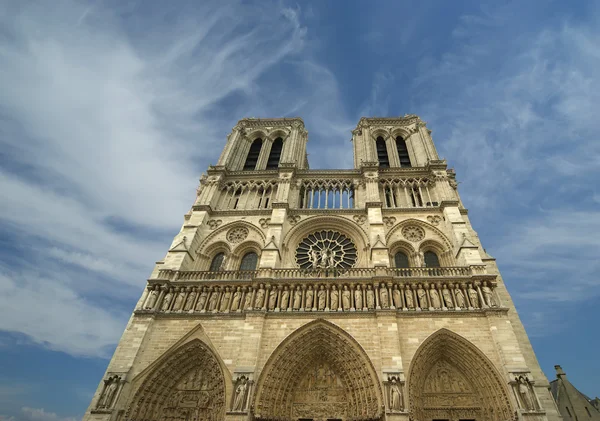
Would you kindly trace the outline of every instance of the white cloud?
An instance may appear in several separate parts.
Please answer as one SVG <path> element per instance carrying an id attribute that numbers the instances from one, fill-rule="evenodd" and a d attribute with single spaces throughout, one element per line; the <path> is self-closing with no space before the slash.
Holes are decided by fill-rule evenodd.
<path id="1" fill-rule="evenodd" d="M 52 412 L 48 412 L 42 408 L 38 408 L 22 407 L 19 415 L 15 416 L 8 416 L 0 415 L 0 421 L 74 421 L 77 419 L 74 417 L 62 417 Z"/>

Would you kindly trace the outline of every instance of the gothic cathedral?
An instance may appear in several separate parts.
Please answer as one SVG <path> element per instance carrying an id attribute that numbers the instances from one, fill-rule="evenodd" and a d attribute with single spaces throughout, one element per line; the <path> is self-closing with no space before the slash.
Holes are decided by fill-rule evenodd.
<path id="1" fill-rule="evenodd" d="M 352 133 L 355 169 L 310 171 L 306 151 L 308 136 L 301 118 L 243 119 L 232 129 L 218 162 L 201 177 L 197 197 L 164 258 L 157 263 L 87 411 L 84 421 L 375 421 L 463 421 L 560 421 L 549 387 L 494 260 L 484 251 L 458 194 L 454 171 L 439 157 L 426 124 L 416 115 L 386 118 L 362 118 Z"/>

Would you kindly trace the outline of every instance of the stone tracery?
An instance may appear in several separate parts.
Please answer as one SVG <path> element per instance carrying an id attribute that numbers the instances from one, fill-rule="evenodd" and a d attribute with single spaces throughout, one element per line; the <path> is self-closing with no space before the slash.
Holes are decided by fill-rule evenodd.
<path id="1" fill-rule="evenodd" d="M 321 230 L 313 233 L 304 238 L 298 246 L 296 253 L 296 261 L 301 268 L 309 269 L 328 268 L 347 268 L 352 267 L 356 264 L 357 258 L 357 254 L 356 247 L 350 239 L 341 233 L 330 230 Z"/>

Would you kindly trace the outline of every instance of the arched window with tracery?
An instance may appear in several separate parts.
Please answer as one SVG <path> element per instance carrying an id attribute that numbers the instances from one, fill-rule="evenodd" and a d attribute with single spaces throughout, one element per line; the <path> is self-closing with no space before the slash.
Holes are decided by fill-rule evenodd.
<path id="1" fill-rule="evenodd" d="M 379 136 L 376 140 L 377 157 L 378 157 L 379 166 L 383 168 L 389 168 L 389 159 L 386 146 L 386 143 L 383 137 Z"/>
<path id="2" fill-rule="evenodd" d="M 222 266 L 225 258 L 225 255 L 222 251 L 214 256 L 211 262 L 210 269 L 210 271 L 218 271 L 222 270 Z"/>
<path id="3" fill-rule="evenodd" d="M 440 267 L 439 259 L 436 253 L 432 251 L 426 251 L 425 253 L 424 251 L 424 256 L 425 266 L 428 267 Z"/>
<path id="4" fill-rule="evenodd" d="M 248 153 L 243 169 L 244 170 L 254 170 L 258 161 L 263 142 L 261 138 L 256 138 L 253 142 Z"/>
<path id="5" fill-rule="evenodd" d="M 247 252 L 243 257 L 240 264 L 240 270 L 256 270 L 258 262 L 258 257 L 257 253 L 253 252 Z"/>
<path id="6" fill-rule="evenodd" d="M 401 136 L 397 136 L 399 137 L 396 137 L 396 146 L 399 158 L 401 168 L 402 167 L 411 167 L 410 157 L 408 151 L 407 147 L 406 142 Z"/>
<path id="7" fill-rule="evenodd" d="M 409 262 L 408 257 L 405 252 L 399 251 L 395 253 L 394 258 L 395 267 L 398 268 L 408 268 L 409 266 Z"/>
<path id="8" fill-rule="evenodd" d="M 283 140 L 279 137 L 273 142 L 269 156 L 266 169 L 276 169 L 278 168 L 281 156 L 283 144 Z"/>

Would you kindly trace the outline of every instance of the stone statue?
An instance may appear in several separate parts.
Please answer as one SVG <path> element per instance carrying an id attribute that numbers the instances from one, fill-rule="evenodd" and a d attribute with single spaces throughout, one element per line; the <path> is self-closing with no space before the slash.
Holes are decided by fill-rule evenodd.
<path id="1" fill-rule="evenodd" d="M 518 379 L 517 377 L 519 395 L 521 399 L 524 408 L 530 411 L 534 411 L 536 409 L 534 403 L 531 393 L 529 382 L 527 378 L 520 375 Z"/>
<path id="2" fill-rule="evenodd" d="M 233 298 L 231 307 L 231 311 L 235 311 L 238 310 L 240 303 L 242 293 L 240 287 L 237 287 L 237 288 L 234 294 L 233 293 Z"/>
<path id="3" fill-rule="evenodd" d="M 196 305 L 196 311 L 200 311 L 203 310 L 207 299 L 208 293 L 206 287 L 203 287 L 200 296 Z"/>
<path id="4" fill-rule="evenodd" d="M 369 284 L 367 287 L 366 295 L 367 307 L 368 309 L 372 309 L 375 307 L 375 303 L 374 292 L 371 285 Z"/>
<path id="5" fill-rule="evenodd" d="M 324 310 L 326 306 L 326 292 L 323 285 L 321 285 L 319 289 L 317 294 L 318 306 L 318 310 Z"/>
<path id="6" fill-rule="evenodd" d="M 423 309 L 424 308 L 428 308 L 427 293 L 423 288 L 421 284 L 418 284 L 417 295 L 419 307 Z"/>
<path id="7" fill-rule="evenodd" d="M 105 380 L 105 387 L 103 392 L 98 402 L 97 408 L 105 408 L 107 409 L 112 408 L 113 403 L 119 384 L 120 379 L 117 375 Z"/>
<path id="8" fill-rule="evenodd" d="M 208 304 L 208 310 L 210 311 L 214 311 L 216 308 L 218 297 L 219 293 L 217 289 L 213 287 L 213 289 L 210 295 L 209 301 Z"/>
<path id="9" fill-rule="evenodd" d="M 184 288 L 183 287 L 178 289 L 179 291 L 176 297 L 175 302 L 173 306 L 173 310 L 176 311 L 181 310 L 183 306 L 185 298 L 186 293 Z"/>
<path id="10" fill-rule="evenodd" d="M 252 297 L 253 289 L 250 287 L 248 287 L 244 300 L 244 309 L 246 310 L 250 310 L 252 307 Z"/>
<path id="11" fill-rule="evenodd" d="M 400 389 L 400 385 L 397 383 L 395 379 L 392 379 L 390 386 L 390 411 L 402 411 L 403 409 L 402 398 L 402 394 Z"/>
<path id="12" fill-rule="evenodd" d="M 388 298 L 388 292 L 387 288 L 385 284 L 381 284 L 380 289 L 379 287 L 380 297 L 380 304 L 381 308 L 387 308 L 389 307 Z"/>
<path id="13" fill-rule="evenodd" d="M 414 303 L 414 299 L 413 292 L 410 288 L 408 285 L 405 294 L 406 306 L 411 309 L 415 307 Z"/>
<path id="14" fill-rule="evenodd" d="M 432 308 L 439 309 L 443 306 L 441 306 L 441 302 L 439 294 L 434 284 L 431 284 L 430 289 L 430 294 Z"/>
<path id="15" fill-rule="evenodd" d="M 309 260 L 312 264 L 312 266 L 315 270 L 318 266 L 319 260 L 317 252 L 314 249 L 310 251 L 311 252 L 307 255 L 309 256 Z"/>
<path id="16" fill-rule="evenodd" d="M 331 268 L 335 267 L 335 258 L 336 254 L 334 250 L 331 250 L 329 256 L 329 267 L 331 267 Z"/>
<path id="17" fill-rule="evenodd" d="M 302 291 L 300 287 L 301 286 L 297 286 L 295 292 L 294 291 L 293 306 L 293 310 L 299 310 L 301 306 L 302 296 Z"/>
<path id="18" fill-rule="evenodd" d="M 469 282 L 468 287 L 468 293 L 471 304 L 473 308 L 480 308 L 478 295 L 477 291 L 473 288 L 471 284 Z"/>
<path id="19" fill-rule="evenodd" d="M 466 308 L 466 304 L 464 295 L 462 291 L 459 287 L 458 285 L 457 285 L 454 292 L 455 292 L 456 303 L 457 307 L 462 308 Z"/>
<path id="20" fill-rule="evenodd" d="M 487 282 L 484 282 L 481 288 L 485 303 L 490 307 L 497 307 L 496 303 L 494 299 L 492 289 L 489 287 Z"/>
<path id="21" fill-rule="evenodd" d="M 339 292 L 336 287 L 337 286 L 333 285 L 330 294 L 330 306 L 332 310 L 335 310 L 339 308 Z"/>
<path id="22" fill-rule="evenodd" d="M 454 308 L 454 305 L 452 299 L 450 290 L 447 288 L 446 284 L 443 284 L 442 295 L 444 302 L 446 308 Z"/>
<path id="23" fill-rule="evenodd" d="M 347 285 L 344 285 L 342 293 L 342 306 L 343 310 L 348 311 L 351 307 L 351 293 L 349 290 Z"/>
<path id="24" fill-rule="evenodd" d="M 285 286 L 282 292 L 281 302 L 280 307 L 282 310 L 286 310 L 288 306 L 290 292 L 289 291 L 288 286 Z"/>
<path id="25" fill-rule="evenodd" d="M 254 305 L 255 309 L 260 309 L 263 307 L 264 303 L 265 294 L 264 285 L 260 284 L 256 294 L 255 301 Z"/>
<path id="26" fill-rule="evenodd" d="M 167 293 L 164 297 L 162 303 L 161 310 L 165 311 L 169 310 L 173 297 L 173 288 L 169 288 Z"/>
<path id="27" fill-rule="evenodd" d="M 330 252 L 328 248 L 326 248 L 322 250 L 321 255 L 321 266 L 324 268 L 328 267 L 329 256 Z"/>
<path id="28" fill-rule="evenodd" d="M 152 310 L 156 304 L 159 294 L 159 286 L 157 285 L 149 291 L 149 293 L 148 297 L 144 306 L 144 309 L 148 310 Z"/>
<path id="29" fill-rule="evenodd" d="M 220 311 L 223 312 L 227 311 L 231 297 L 231 292 L 230 287 L 226 287 L 225 292 L 221 300 L 220 307 Z"/>
<path id="30" fill-rule="evenodd" d="M 190 311 L 193 307 L 196 296 L 197 295 L 196 288 L 188 288 L 189 293 L 186 301 L 184 307 L 184 311 Z"/>
<path id="31" fill-rule="evenodd" d="M 235 397 L 233 405 L 233 411 L 244 411 L 246 393 L 247 387 L 247 381 L 245 378 L 241 378 L 239 383 L 235 391 Z"/>
<path id="32" fill-rule="evenodd" d="M 313 305 L 314 290 L 313 290 L 311 285 L 309 285 L 307 290 L 306 293 L 306 299 L 305 306 L 306 310 L 308 310 L 312 309 Z"/>
<path id="33" fill-rule="evenodd" d="M 223 259 L 218 269 L 218 271 L 225 271 L 227 266 L 228 256 L 227 254 L 224 254 Z"/>
<path id="34" fill-rule="evenodd" d="M 392 294 L 393 303 L 395 308 L 398 308 L 396 309 L 402 308 L 402 305 L 401 294 L 397 284 L 396 283 L 393 287 Z"/>
<path id="35" fill-rule="evenodd" d="M 268 306 L 269 310 L 274 310 L 276 306 L 277 302 L 278 291 L 277 290 L 274 286 L 270 291 L 269 294 L 269 301 Z"/>
<path id="36" fill-rule="evenodd" d="M 362 309 L 363 307 L 363 296 L 362 291 L 360 285 L 357 285 L 354 293 L 355 303 L 355 308 L 358 309 Z"/>

